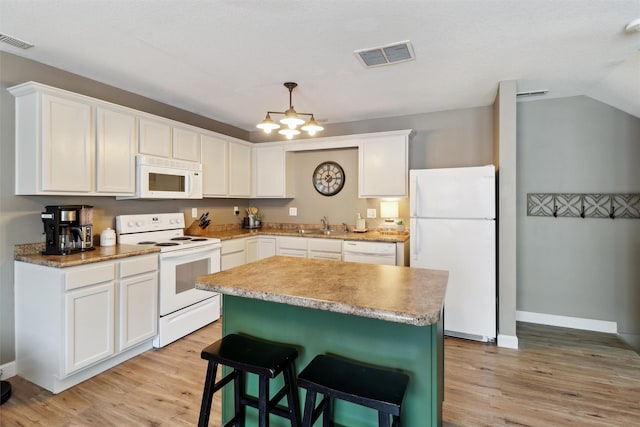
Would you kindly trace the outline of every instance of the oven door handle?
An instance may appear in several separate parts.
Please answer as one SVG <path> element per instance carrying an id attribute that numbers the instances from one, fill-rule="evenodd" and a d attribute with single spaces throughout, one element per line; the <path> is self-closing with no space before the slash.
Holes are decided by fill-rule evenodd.
<path id="1" fill-rule="evenodd" d="M 163 260 L 191 257 L 194 255 L 206 255 L 211 256 L 216 250 L 219 251 L 221 245 L 212 245 L 210 246 L 202 247 L 184 250 L 172 251 L 168 252 L 160 253 L 160 259 Z"/>

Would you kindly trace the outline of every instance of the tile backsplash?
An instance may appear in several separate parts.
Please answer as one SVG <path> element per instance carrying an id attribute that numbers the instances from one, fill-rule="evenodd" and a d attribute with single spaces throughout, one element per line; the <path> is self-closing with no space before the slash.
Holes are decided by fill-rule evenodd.
<path id="1" fill-rule="evenodd" d="M 527 193 L 527 216 L 564 217 L 603 218 L 640 218 L 640 193 Z"/>

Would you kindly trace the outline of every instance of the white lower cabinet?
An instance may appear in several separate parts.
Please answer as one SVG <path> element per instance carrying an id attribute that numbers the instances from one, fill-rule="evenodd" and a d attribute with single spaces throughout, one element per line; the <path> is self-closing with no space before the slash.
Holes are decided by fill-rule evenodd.
<path id="1" fill-rule="evenodd" d="M 227 270 L 231 268 L 246 264 L 247 260 L 246 253 L 246 238 L 226 240 L 221 242 L 221 271 Z"/>
<path id="2" fill-rule="evenodd" d="M 261 236 L 260 235 L 258 245 L 258 259 L 264 259 L 276 255 L 277 237 Z"/>
<path id="3" fill-rule="evenodd" d="M 64 374 L 67 375 L 113 355 L 115 351 L 114 341 L 115 333 L 114 311 L 115 303 L 115 283 L 113 279 L 108 282 L 80 288 L 65 294 L 65 333 L 64 337 L 65 345 L 65 365 Z"/>
<path id="4" fill-rule="evenodd" d="M 56 268 L 15 261 L 15 317 L 16 339 L 16 370 L 18 375 L 54 393 L 58 393 L 151 348 L 151 340 L 157 331 L 158 281 L 158 254 L 152 254 L 127 258 L 121 261 L 107 261 L 67 268 Z"/>
<path id="5" fill-rule="evenodd" d="M 255 236 L 222 241 L 221 258 L 221 271 L 276 255 L 276 237 L 266 236 Z"/>
<path id="6" fill-rule="evenodd" d="M 277 251 L 277 255 L 282 256 L 288 256 L 306 258 L 308 257 L 308 238 L 296 237 L 288 237 L 280 236 L 278 238 Z"/>
<path id="7" fill-rule="evenodd" d="M 335 239 L 313 239 L 309 239 L 309 258 L 335 260 L 339 261 L 342 260 L 342 244 L 343 240 Z"/>
<path id="8" fill-rule="evenodd" d="M 158 301 L 158 263 L 155 255 L 151 257 L 144 257 L 140 260 L 128 260 L 120 263 L 120 268 L 118 294 L 119 312 L 118 327 L 118 351 L 122 351 L 151 338 L 158 334 L 158 304 L 153 302 Z"/>
<path id="9" fill-rule="evenodd" d="M 280 236 L 278 240 L 277 255 L 307 258 L 339 260 L 342 260 L 342 244 L 343 240 L 339 239 L 319 238 L 308 238 Z"/>

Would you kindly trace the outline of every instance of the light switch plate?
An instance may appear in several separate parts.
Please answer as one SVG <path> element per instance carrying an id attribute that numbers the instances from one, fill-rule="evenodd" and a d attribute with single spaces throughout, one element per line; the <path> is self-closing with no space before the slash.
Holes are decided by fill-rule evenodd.
<path id="1" fill-rule="evenodd" d="M 372 209 L 367 209 L 367 218 L 375 218 L 377 217 L 377 213 L 375 208 L 370 208 Z"/>
<path id="2" fill-rule="evenodd" d="M 239 215 L 239 208 L 238 206 L 234 206 L 234 215 Z"/>
<path id="3" fill-rule="evenodd" d="M 192 210 L 191 214 L 192 218 L 197 218 L 198 216 L 197 212 L 197 208 L 192 208 Z"/>
<path id="4" fill-rule="evenodd" d="M 289 216 L 297 216 L 297 208 L 295 207 L 290 207 L 289 210 Z"/>

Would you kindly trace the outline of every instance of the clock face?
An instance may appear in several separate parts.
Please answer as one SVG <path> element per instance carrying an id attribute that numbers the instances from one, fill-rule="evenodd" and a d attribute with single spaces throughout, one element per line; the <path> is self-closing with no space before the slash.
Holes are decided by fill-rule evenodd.
<path id="1" fill-rule="evenodd" d="M 331 196 L 340 192 L 344 185 L 345 181 L 345 176 L 344 171 L 338 163 L 331 161 L 326 161 L 317 166 L 313 174 L 312 181 L 315 189 L 321 194 L 327 196 Z"/>

